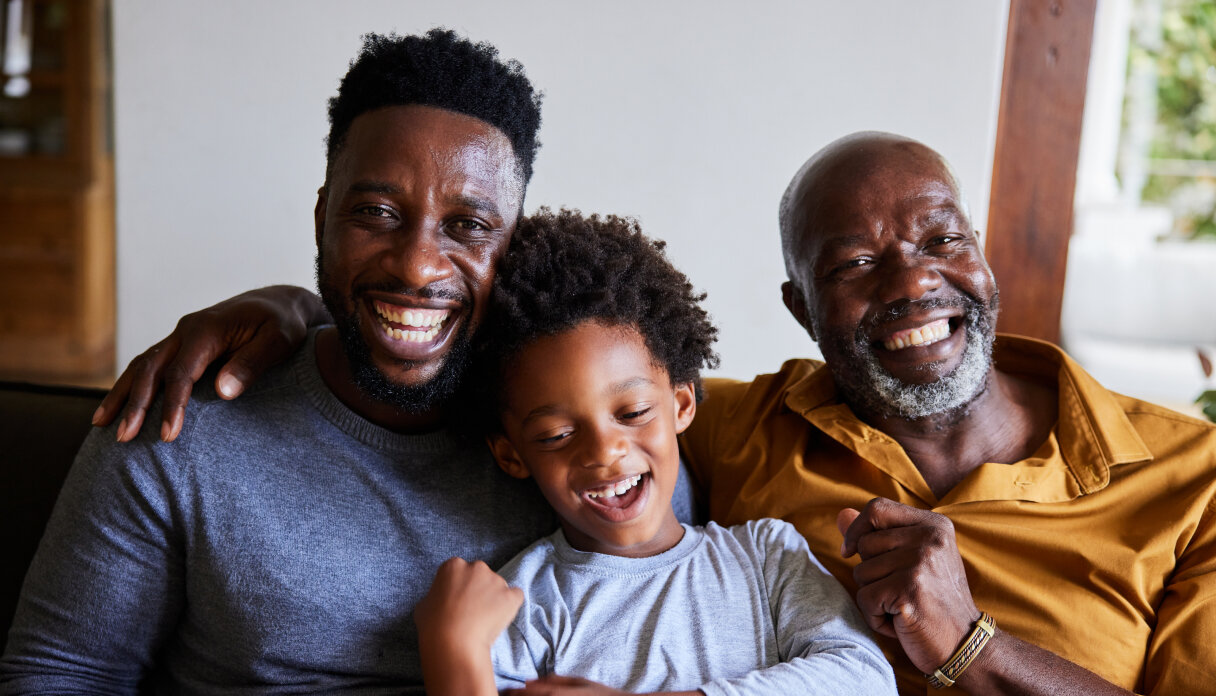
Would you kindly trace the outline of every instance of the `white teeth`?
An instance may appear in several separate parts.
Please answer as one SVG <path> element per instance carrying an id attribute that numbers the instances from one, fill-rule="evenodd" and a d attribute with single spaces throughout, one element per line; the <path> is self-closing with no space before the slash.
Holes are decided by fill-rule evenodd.
<path id="1" fill-rule="evenodd" d="M 381 324 L 382 329 L 389 338 L 409 342 L 420 343 L 429 341 L 434 339 L 440 331 L 438 325 L 426 331 L 403 331 Z"/>
<path id="2" fill-rule="evenodd" d="M 619 496 L 623 494 L 640 482 L 642 475 L 639 474 L 616 483 L 593 491 L 589 491 L 587 495 L 591 498 L 603 498 Z"/>
<path id="3" fill-rule="evenodd" d="M 450 311 L 424 310 L 399 310 L 377 301 L 374 305 L 377 314 L 385 320 L 381 325 L 387 336 L 395 340 L 402 340 L 408 342 L 426 342 L 434 339 L 445 321 L 450 315 Z M 387 322 L 393 323 L 421 330 L 400 330 L 388 326 Z"/>
<path id="4" fill-rule="evenodd" d="M 930 323 L 924 326 L 909 331 L 901 332 L 895 336 L 884 341 L 883 346 L 888 350 L 897 350 L 916 345 L 929 345 L 950 336 L 949 320 L 942 319 Z"/>

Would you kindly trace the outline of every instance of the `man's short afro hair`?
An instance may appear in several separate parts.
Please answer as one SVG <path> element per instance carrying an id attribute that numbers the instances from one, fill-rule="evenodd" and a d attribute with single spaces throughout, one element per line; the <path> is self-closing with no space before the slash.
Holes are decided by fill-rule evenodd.
<path id="1" fill-rule="evenodd" d="M 500 390 L 512 359 L 536 339 L 561 333 L 586 321 L 636 328 L 658 365 L 664 367 L 673 384 L 693 383 L 699 400 L 701 393 L 700 369 L 717 367 L 719 360 L 712 348 L 718 333 L 700 303 L 706 294 L 696 292 L 687 277 L 670 263 L 664 252 L 665 242 L 644 237 L 636 221 L 615 216 L 584 216 L 577 210 L 564 209 L 556 213 L 544 208 L 520 221 L 495 280 L 491 310 L 484 328 L 480 364 L 485 385 L 493 391 L 488 397 L 495 418 L 502 407 Z"/>
<path id="2" fill-rule="evenodd" d="M 362 49 L 341 81 L 337 95 L 329 100 L 330 130 L 327 139 L 327 180 L 351 124 L 359 115 L 381 107 L 413 104 L 437 107 L 472 116 L 488 123 L 503 132 L 511 142 L 524 183 L 529 182 L 539 142 L 537 138 L 541 117 L 540 110 L 542 95 L 534 90 L 519 61 L 500 59 L 496 47 L 484 42 L 474 43 L 445 28 L 435 28 L 421 36 L 382 35 L 371 33 L 364 35 Z"/>

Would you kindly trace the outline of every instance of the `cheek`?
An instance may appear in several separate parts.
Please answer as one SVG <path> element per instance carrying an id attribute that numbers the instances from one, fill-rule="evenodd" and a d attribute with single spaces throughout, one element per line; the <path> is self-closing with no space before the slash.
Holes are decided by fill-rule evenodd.
<path id="1" fill-rule="evenodd" d="M 995 278 L 987 264 L 977 260 L 971 264 L 966 273 L 968 288 L 976 297 L 982 300 L 988 300 L 995 293 L 996 287 Z"/>
<path id="2" fill-rule="evenodd" d="M 324 236 L 321 248 L 322 257 L 329 273 L 346 273 L 348 269 L 356 268 L 369 262 L 377 252 L 376 246 L 377 242 L 366 235 L 353 232 L 339 231 L 331 231 Z"/>
<path id="3" fill-rule="evenodd" d="M 866 305 L 858 299 L 864 292 L 857 286 L 851 289 L 837 287 L 828 292 L 820 293 L 815 301 L 808 308 L 808 318 L 823 331 L 833 333 L 844 330 L 851 334 L 860 322 L 866 311 Z"/>
<path id="4" fill-rule="evenodd" d="M 504 250 L 487 247 L 479 249 L 465 249 L 453 259 L 454 264 L 459 268 L 478 305 L 478 311 L 482 313 L 489 301 L 498 264 L 502 258 Z"/>

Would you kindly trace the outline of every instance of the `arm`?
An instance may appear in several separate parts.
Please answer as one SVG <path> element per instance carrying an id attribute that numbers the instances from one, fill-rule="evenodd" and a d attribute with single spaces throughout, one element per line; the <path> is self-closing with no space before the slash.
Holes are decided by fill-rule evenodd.
<path id="1" fill-rule="evenodd" d="M 862 560 L 853 573 L 858 585 L 857 604 L 870 627 L 877 632 L 898 639 L 909 659 L 924 673 L 931 673 L 945 663 L 967 636 L 981 613 L 974 604 L 949 518 L 876 497 L 861 511 L 843 510 L 837 520 L 844 537 L 841 551 L 844 558 L 859 553 Z M 999 616 L 997 632 L 962 675 L 956 685 L 969 693 L 1034 695 L 1062 694 L 1123 695 L 1131 693 L 1106 681 L 1082 667 L 999 630 Z"/>
<path id="2" fill-rule="evenodd" d="M 179 533 L 173 528 L 171 506 L 164 472 L 174 467 L 175 462 L 160 462 L 148 442 L 122 448 L 114 445 L 112 431 L 93 431 L 74 463 L 27 576 L 0 669 L 0 693 L 81 693 L 134 694 L 176 626 L 184 603 L 183 548 Z"/>
<path id="3" fill-rule="evenodd" d="M 581 678 L 550 675 L 531 681 L 523 688 L 503 690 L 506 696 L 630 696 L 629 692 L 622 691 L 608 687 L 602 684 Z M 684 691 L 680 692 L 656 692 L 649 696 L 704 696 L 702 691 Z"/>
<path id="4" fill-rule="evenodd" d="M 1216 682 L 1216 662 L 1213 658 L 1213 639 L 1216 635 L 1216 497 L 1212 498 L 1195 526 L 1165 588 L 1164 596 L 1156 612 L 1156 623 L 1146 657 L 1144 687 L 1146 693 L 1160 695 L 1210 692 Z"/>
<path id="5" fill-rule="evenodd" d="M 419 635 L 420 657 L 426 691 L 431 696 L 450 694 L 456 696 L 494 696 L 498 693 L 490 655 L 492 645 L 514 617 L 523 601 L 523 591 L 508 586 L 505 580 L 480 561 L 472 563 L 453 557 L 440 566 L 429 592 L 417 605 L 414 613 Z"/>
<path id="6" fill-rule="evenodd" d="M 273 286 L 243 293 L 206 309 L 184 316 L 171 334 L 131 361 L 93 416 L 93 425 L 106 427 L 122 411 L 116 440 L 131 441 L 141 429 L 149 406 L 163 385 L 164 399 L 160 437 L 171 442 L 180 433 L 186 405 L 193 387 L 211 363 L 226 355 L 228 359 L 216 376 L 216 391 L 224 398 L 233 399 L 269 367 L 280 362 L 302 343 L 309 327 L 331 321 L 319 298 L 307 290 L 292 286 Z"/>
<path id="7" fill-rule="evenodd" d="M 886 659 L 871 637 L 846 591 L 812 556 L 804 538 L 788 523 L 770 520 L 751 523 L 757 546 L 764 559 L 764 580 L 782 662 L 739 678 L 718 680 L 701 688 L 707 694 L 822 694 L 895 695 L 894 675 Z"/>

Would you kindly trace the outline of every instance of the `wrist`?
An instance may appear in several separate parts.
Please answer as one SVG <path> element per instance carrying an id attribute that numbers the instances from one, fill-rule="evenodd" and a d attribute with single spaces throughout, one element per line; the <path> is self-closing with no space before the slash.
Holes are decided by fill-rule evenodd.
<path id="1" fill-rule="evenodd" d="M 981 660 L 988 645 L 996 633 L 996 623 L 986 612 L 981 612 L 979 617 L 958 647 L 941 665 L 932 672 L 925 675 L 930 685 L 938 689 L 951 686 Z"/>
<path id="2" fill-rule="evenodd" d="M 472 644 L 455 636 L 446 635 L 442 632 L 433 636 L 425 636 L 420 633 L 419 652 L 424 682 L 428 696 L 446 695 L 461 696 L 497 695 L 489 647 Z"/>

